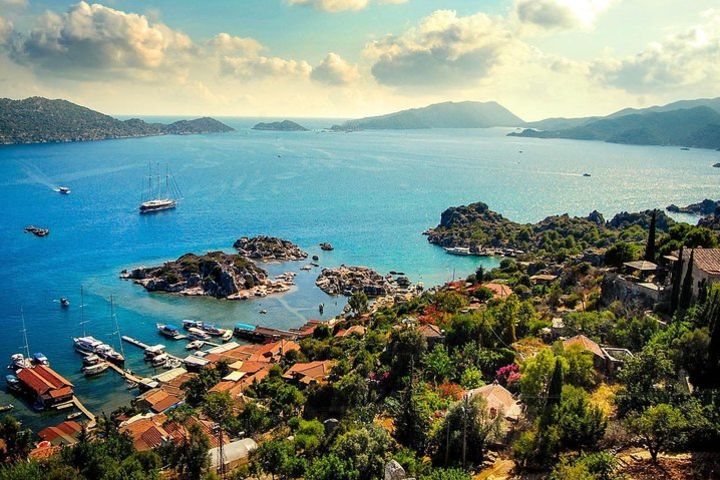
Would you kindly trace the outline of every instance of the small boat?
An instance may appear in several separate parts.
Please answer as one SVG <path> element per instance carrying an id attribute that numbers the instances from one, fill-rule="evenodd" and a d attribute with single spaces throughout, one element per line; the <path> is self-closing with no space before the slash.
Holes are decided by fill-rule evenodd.
<path id="1" fill-rule="evenodd" d="M 33 356 L 32 362 L 35 364 L 48 366 L 49 365 L 49 361 L 47 357 L 43 354 L 40 352 L 36 352 Z"/>
<path id="2" fill-rule="evenodd" d="M 71 191 L 68 187 L 62 186 L 61 185 L 58 189 L 59 194 L 68 195 L 72 192 Z"/>
<path id="3" fill-rule="evenodd" d="M 193 320 L 183 320 L 183 328 L 187 330 L 191 328 L 199 328 L 202 326 L 202 322 Z"/>
<path id="4" fill-rule="evenodd" d="M 101 344 L 96 348 L 95 353 L 100 357 L 117 365 L 121 365 L 124 364 L 125 360 L 124 356 L 118 352 L 113 349 L 110 345 L 105 344 Z"/>
<path id="5" fill-rule="evenodd" d="M 14 405 L 12 404 L 7 404 L 3 405 L 0 405 L 0 413 L 6 412 L 10 411 L 14 409 Z"/>
<path id="6" fill-rule="evenodd" d="M 25 358 L 23 354 L 18 353 L 11 355 L 10 360 L 10 365 L 7 367 L 13 370 L 19 370 L 17 369 L 27 368 L 31 366 L 31 362 L 29 358 Z"/>
<path id="7" fill-rule="evenodd" d="M 200 329 L 195 327 L 192 327 L 188 329 L 189 334 L 188 337 L 189 338 L 193 340 L 206 340 L 210 338 L 210 337 L 207 333 Z"/>
<path id="8" fill-rule="evenodd" d="M 681 147 L 681 150 L 685 151 L 689 151 L 691 149 L 688 147 Z"/>
<path id="9" fill-rule="evenodd" d="M 264 315 L 268 313 L 268 311 L 264 309 L 263 309 L 258 312 L 262 315 Z"/>
<path id="10" fill-rule="evenodd" d="M 186 350 L 196 350 L 202 348 L 204 344 L 204 342 L 200 340 L 195 340 L 190 342 L 185 346 Z"/>
<path id="11" fill-rule="evenodd" d="M 83 358 L 83 365 L 88 366 L 94 365 L 99 363 L 103 360 L 98 356 L 94 354 L 91 354 Z"/>
<path id="12" fill-rule="evenodd" d="M 40 237 L 44 237 L 48 235 L 49 235 L 50 231 L 46 228 L 42 228 L 31 225 L 28 226 L 23 230 L 27 233 L 31 233 L 36 236 Z"/>
<path id="13" fill-rule="evenodd" d="M 61 297 L 60 299 L 60 303 L 61 307 L 65 308 L 69 307 L 70 303 L 68 299 L 65 297 Z"/>
<path id="14" fill-rule="evenodd" d="M 308 264 L 301 266 L 301 270 L 305 271 L 309 271 L 313 269 L 312 265 Z"/>
<path id="15" fill-rule="evenodd" d="M 166 353 L 162 353 L 152 358 L 151 361 L 152 366 L 156 367 L 160 367 L 164 365 L 168 362 L 169 358 L 169 357 Z"/>
<path id="16" fill-rule="evenodd" d="M 156 324 L 156 327 L 161 335 L 174 340 L 179 338 L 181 335 L 179 329 L 173 325 L 169 324 Z"/>
<path id="17" fill-rule="evenodd" d="M 128 390 L 132 390 L 138 387 L 138 383 L 137 382 L 129 381 L 127 383 L 127 387 L 126 387 Z"/>
<path id="18" fill-rule="evenodd" d="M 473 255 L 468 247 L 447 247 L 443 249 L 449 254 L 459 256 L 468 256 Z"/>
<path id="19" fill-rule="evenodd" d="M 224 332 L 224 330 L 219 328 L 214 325 L 210 324 L 205 324 L 203 323 L 199 328 L 208 334 L 212 336 L 221 336 Z"/>
<path id="20" fill-rule="evenodd" d="M 320 246 L 321 250 L 326 251 L 330 251 L 334 250 L 334 248 L 331 243 L 326 242 L 322 242 L 324 243 L 320 243 Z"/>
<path id="21" fill-rule="evenodd" d="M 231 340 L 233 336 L 233 331 L 230 329 L 226 329 L 223 334 L 220 338 L 224 341 L 226 342 Z"/>
<path id="22" fill-rule="evenodd" d="M 86 376 L 95 376 L 100 374 L 106 371 L 109 367 L 108 362 L 101 362 L 96 364 L 82 367 L 81 372 Z"/>
<path id="23" fill-rule="evenodd" d="M 6 383 L 9 390 L 14 391 L 16 392 L 21 390 L 21 385 L 19 380 L 15 375 L 9 374 L 10 375 L 6 375 Z"/>
<path id="24" fill-rule="evenodd" d="M 67 420 L 70 420 L 81 417 L 84 414 L 81 412 L 75 412 L 68 414 L 66 417 Z"/>
<path id="25" fill-rule="evenodd" d="M 585 173 L 584 172 L 583 177 L 591 177 L 591 174 L 589 173 Z"/>
<path id="26" fill-rule="evenodd" d="M 183 363 L 179 360 L 174 358 L 168 358 L 168 360 L 161 367 L 168 370 L 180 367 Z"/>

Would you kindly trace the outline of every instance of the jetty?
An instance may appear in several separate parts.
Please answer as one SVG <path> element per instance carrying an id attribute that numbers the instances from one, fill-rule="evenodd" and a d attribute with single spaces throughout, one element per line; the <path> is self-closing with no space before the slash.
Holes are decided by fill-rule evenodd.
<path id="1" fill-rule="evenodd" d="M 145 350 L 149 348 L 150 346 L 138 340 L 125 335 L 120 338 L 124 341 L 132 345 Z M 166 352 L 166 355 L 170 358 L 180 362 L 182 362 L 181 358 Z"/>
<path id="2" fill-rule="evenodd" d="M 77 396 L 73 396 L 71 402 L 88 420 L 86 427 L 88 430 L 92 430 L 96 425 L 97 421 L 96 420 L 96 416 L 85 407 L 82 403 Z"/>
<path id="3" fill-rule="evenodd" d="M 136 383 L 139 383 L 142 378 L 135 375 L 129 371 L 123 369 L 117 365 L 111 362 L 107 362 L 109 368 L 115 371 L 128 381 Z"/>

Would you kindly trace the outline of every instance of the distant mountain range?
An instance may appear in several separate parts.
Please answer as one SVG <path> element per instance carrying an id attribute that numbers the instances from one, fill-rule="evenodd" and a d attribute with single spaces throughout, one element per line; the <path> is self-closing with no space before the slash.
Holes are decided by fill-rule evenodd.
<path id="1" fill-rule="evenodd" d="M 383 115 L 351 120 L 339 125 L 334 125 L 331 129 L 344 131 L 370 129 L 400 129 L 453 128 L 468 128 L 511 127 L 525 125 L 524 121 L 496 102 L 447 102 L 435 104 L 422 108 L 416 108 Z"/>
<path id="2" fill-rule="evenodd" d="M 190 120 L 183 120 L 169 124 L 151 123 L 135 118 L 123 121 L 65 100 L 52 100 L 41 97 L 32 97 L 22 100 L 0 99 L 0 144 L 19 144 L 84 141 L 172 134 L 182 135 L 186 134 L 217 133 L 233 131 L 234 129 L 214 119 L 207 117 Z"/>

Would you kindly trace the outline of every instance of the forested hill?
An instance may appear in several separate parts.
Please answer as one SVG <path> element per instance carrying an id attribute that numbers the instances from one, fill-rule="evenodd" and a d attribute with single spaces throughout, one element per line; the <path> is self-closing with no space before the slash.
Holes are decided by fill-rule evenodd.
<path id="1" fill-rule="evenodd" d="M 234 129 L 214 119 L 206 117 L 192 120 L 184 120 L 169 124 L 149 123 L 136 118 L 123 121 L 65 100 L 53 100 L 41 97 L 32 97 L 22 100 L 0 99 L 0 144 L 17 144 L 86 141 L 171 134 L 186 134 L 230 132 Z"/>
<path id="2" fill-rule="evenodd" d="M 587 140 L 597 140 L 623 144 L 679 146 L 720 149 L 720 113 L 706 105 L 693 108 L 625 115 L 615 118 L 606 118 L 590 121 L 583 125 L 563 129 L 549 130 L 526 129 L 518 133 L 510 133 L 511 136 L 546 138 L 561 138 Z"/>
<path id="3" fill-rule="evenodd" d="M 523 126 L 525 122 L 501 105 L 495 102 L 469 102 L 448 102 L 440 103 L 421 108 L 410 109 L 379 116 L 369 117 L 349 121 L 342 124 L 333 126 L 333 130 L 391 129 L 459 128 L 483 128 L 504 126 L 508 127 Z"/>

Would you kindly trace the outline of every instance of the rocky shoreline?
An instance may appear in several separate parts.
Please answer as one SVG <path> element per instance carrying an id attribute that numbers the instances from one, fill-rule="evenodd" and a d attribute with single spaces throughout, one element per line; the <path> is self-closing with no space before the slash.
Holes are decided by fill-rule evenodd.
<path id="1" fill-rule="evenodd" d="M 267 272 L 242 255 L 217 251 L 199 255 L 188 253 L 173 261 L 167 262 L 160 266 L 150 267 L 141 267 L 121 273 L 121 278 L 130 280 L 151 292 L 162 292 L 188 296 L 203 296 L 231 300 L 241 300 L 253 297 L 263 297 L 268 295 L 287 292 L 294 284 L 294 273 L 286 273 L 278 276 L 273 279 L 269 278 Z"/>
<path id="2" fill-rule="evenodd" d="M 720 201 L 714 201 L 710 199 L 706 199 L 701 202 L 692 204 L 682 207 L 672 204 L 665 208 L 667 211 L 675 213 L 682 213 L 700 215 L 712 215 L 720 206 Z"/>
<path id="3" fill-rule="evenodd" d="M 255 237 L 243 237 L 237 240 L 233 246 L 238 252 L 242 256 L 255 260 L 268 261 L 297 261 L 306 259 L 309 255 L 295 244 L 289 241 L 275 237 L 263 236 L 257 236 Z"/>
<path id="4" fill-rule="evenodd" d="M 394 294 L 397 290 L 398 286 L 397 282 L 390 277 L 386 277 L 375 271 L 369 268 L 360 266 L 347 266 L 343 265 L 337 268 L 327 268 L 322 270 L 315 283 L 324 292 L 330 295 L 342 295 L 349 296 L 355 292 L 362 292 L 371 297 L 376 297 Z"/>

